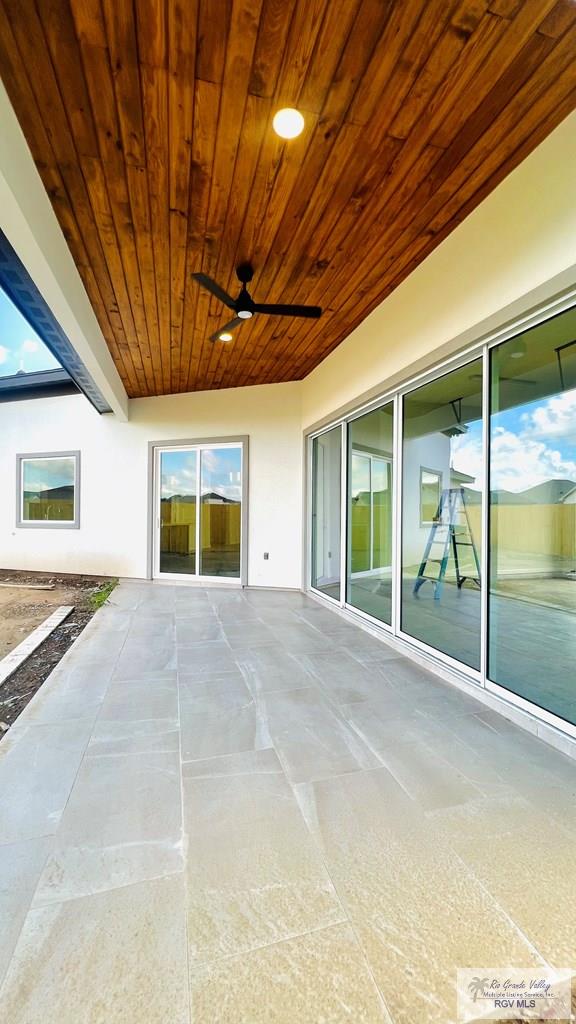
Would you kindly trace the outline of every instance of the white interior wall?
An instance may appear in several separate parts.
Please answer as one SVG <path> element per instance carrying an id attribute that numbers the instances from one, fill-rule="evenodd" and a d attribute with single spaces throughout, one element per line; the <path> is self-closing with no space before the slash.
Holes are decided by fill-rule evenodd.
<path id="1" fill-rule="evenodd" d="M 148 442 L 249 435 L 248 584 L 255 586 L 299 587 L 301 583 L 301 559 L 302 543 L 301 387 L 300 382 L 211 392 L 133 400 L 130 404 L 130 421 L 123 422 L 113 415 L 99 416 L 82 395 L 0 404 L 0 479 L 3 485 L 0 506 L 0 567 L 7 568 L 120 575 L 126 577 L 145 577 L 147 568 L 148 478 Z M 80 529 L 16 528 L 16 453 L 81 450 L 81 496 Z"/>

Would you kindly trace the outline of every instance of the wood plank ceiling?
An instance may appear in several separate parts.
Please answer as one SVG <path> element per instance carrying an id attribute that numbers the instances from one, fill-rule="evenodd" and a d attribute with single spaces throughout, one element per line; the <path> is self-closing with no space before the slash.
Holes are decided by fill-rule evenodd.
<path id="1" fill-rule="evenodd" d="M 0 72 L 129 396 L 140 396 L 298 379 L 308 374 L 576 105 L 576 4 L 571 0 L 35 0 L 0 0 Z M 326 310 L 320 321 L 258 317 L 238 329 L 231 344 L 211 343 L 208 336 L 229 318 L 228 311 L 198 288 L 190 273 L 203 270 L 236 295 L 235 265 L 249 259 L 256 269 L 252 292 L 256 301 L 316 303 Z M 277 138 L 270 127 L 273 113 L 282 106 L 298 106 L 307 120 L 303 136 L 288 143 Z"/>

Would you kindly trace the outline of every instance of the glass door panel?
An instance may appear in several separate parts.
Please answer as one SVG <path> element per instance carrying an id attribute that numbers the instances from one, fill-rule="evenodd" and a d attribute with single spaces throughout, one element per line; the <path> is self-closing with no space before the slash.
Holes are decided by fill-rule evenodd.
<path id="1" fill-rule="evenodd" d="M 311 585 L 331 597 L 340 600 L 341 509 L 341 428 L 338 426 L 313 439 L 312 446 L 312 552 Z"/>
<path id="2" fill-rule="evenodd" d="M 160 452 L 160 516 L 159 571 L 163 573 L 192 575 L 196 574 L 196 534 L 197 450 L 172 450 Z"/>
<path id="3" fill-rule="evenodd" d="M 200 512 L 200 576 L 239 578 L 241 571 L 242 460 L 242 451 L 240 447 L 202 448 L 201 455 L 200 484 L 201 493 Z"/>
<path id="4" fill-rule="evenodd" d="M 391 624 L 392 602 L 392 461 L 393 439 L 393 403 L 350 422 L 348 431 L 349 463 L 347 603 L 386 623 Z"/>
<path id="5" fill-rule="evenodd" d="M 490 570 L 488 675 L 494 682 L 576 725 L 576 340 L 576 310 L 570 310 L 491 350 L 490 480 Z"/>
<path id="6" fill-rule="evenodd" d="M 401 627 L 404 632 L 475 669 L 480 669 L 480 641 L 481 600 L 480 579 L 481 553 L 481 519 L 483 476 L 482 439 L 482 360 L 478 359 L 406 394 L 403 405 L 402 572 Z"/>

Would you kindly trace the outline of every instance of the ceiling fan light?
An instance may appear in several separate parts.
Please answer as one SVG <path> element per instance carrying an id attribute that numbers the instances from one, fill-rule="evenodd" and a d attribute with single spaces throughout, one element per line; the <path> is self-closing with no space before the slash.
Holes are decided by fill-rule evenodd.
<path id="1" fill-rule="evenodd" d="M 237 312 L 237 316 L 241 319 L 250 319 L 253 315 L 251 311 L 247 310 L 242 310 Z"/>
<path id="2" fill-rule="evenodd" d="M 305 122 L 301 113 L 296 108 L 283 108 L 274 115 L 273 122 L 273 127 L 276 134 L 285 139 L 293 139 L 300 135 L 303 130 Z"/>
<path id="3" fill-rule="evenodd" d="M 233 340 L 233 335 L 229 332 L 222 332 L 219 336 L 219 340 L 225 342 L 229 342 Z"/>

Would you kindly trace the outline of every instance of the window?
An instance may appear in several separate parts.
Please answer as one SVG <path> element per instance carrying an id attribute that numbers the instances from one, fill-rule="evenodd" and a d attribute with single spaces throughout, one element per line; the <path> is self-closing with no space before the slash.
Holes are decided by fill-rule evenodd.
<path id="1" fill-rule="evenodd" d="M 490 570 L 488 674 L 495 683 L 576 725 L 576 440 L 576 310 L 570 310 L 490 350 Z"/>
<path id="2" fill-rule="evenodd" d="M 340 508 L 342 432 L 340 427 L 336 427 L 313 439 L 312 450 L 312 586 L 338 601 L 340 598 L 341 513 Z"/>
<path id="3" fill-rule="evenodd" d="M 17 456 L 18 499 L 17 520 L 17 527 L 44 527 L 79 528 L 79 486 L 80 452 L 60 452 L 47 454 L 26 454 Z"/>
<path id="4" fill-rule="evenodd" d="M 431 525 L 436 519 L 440 502 L 442 486 L 442 473 L 431 470 L 420 468 L 420 526 Z"/>
<path id="5" fill-rule="evenodd" d="M 540 718 L 573 731 L 576 726 L 576 322 L 576 306 L 524 327 L 520 333 L 479 343 L 468 356 L 459 357 L 400 387 L 370 411 L 352 411 L 337 424 L 310 439 L 312 476 L 311 586 L 390 630 L 392 634 L 471 671 L 468 677 L 524 708 L 527 702 Z"/>
<path id="6" fill-rule="evenodd" d="M 480 630 L 481 608 L 480 572 L 481 560 L 481 505 L 483 481 L 482 443 L 482 360 L 478 359 L 439 377 L 407 394 L 403 402 L 402 574 L 401 626 L 404 632 L 476 670 L 480 669 Z"/>
<path id="7" fill-rule="evenodd" d="M 392 599 L 392 462 L 393 440 L 393 402 L 353 420 L 349 425 L 348 436 L 349 447 L 348 548 L 347 603 L 391 625 Z"/>

